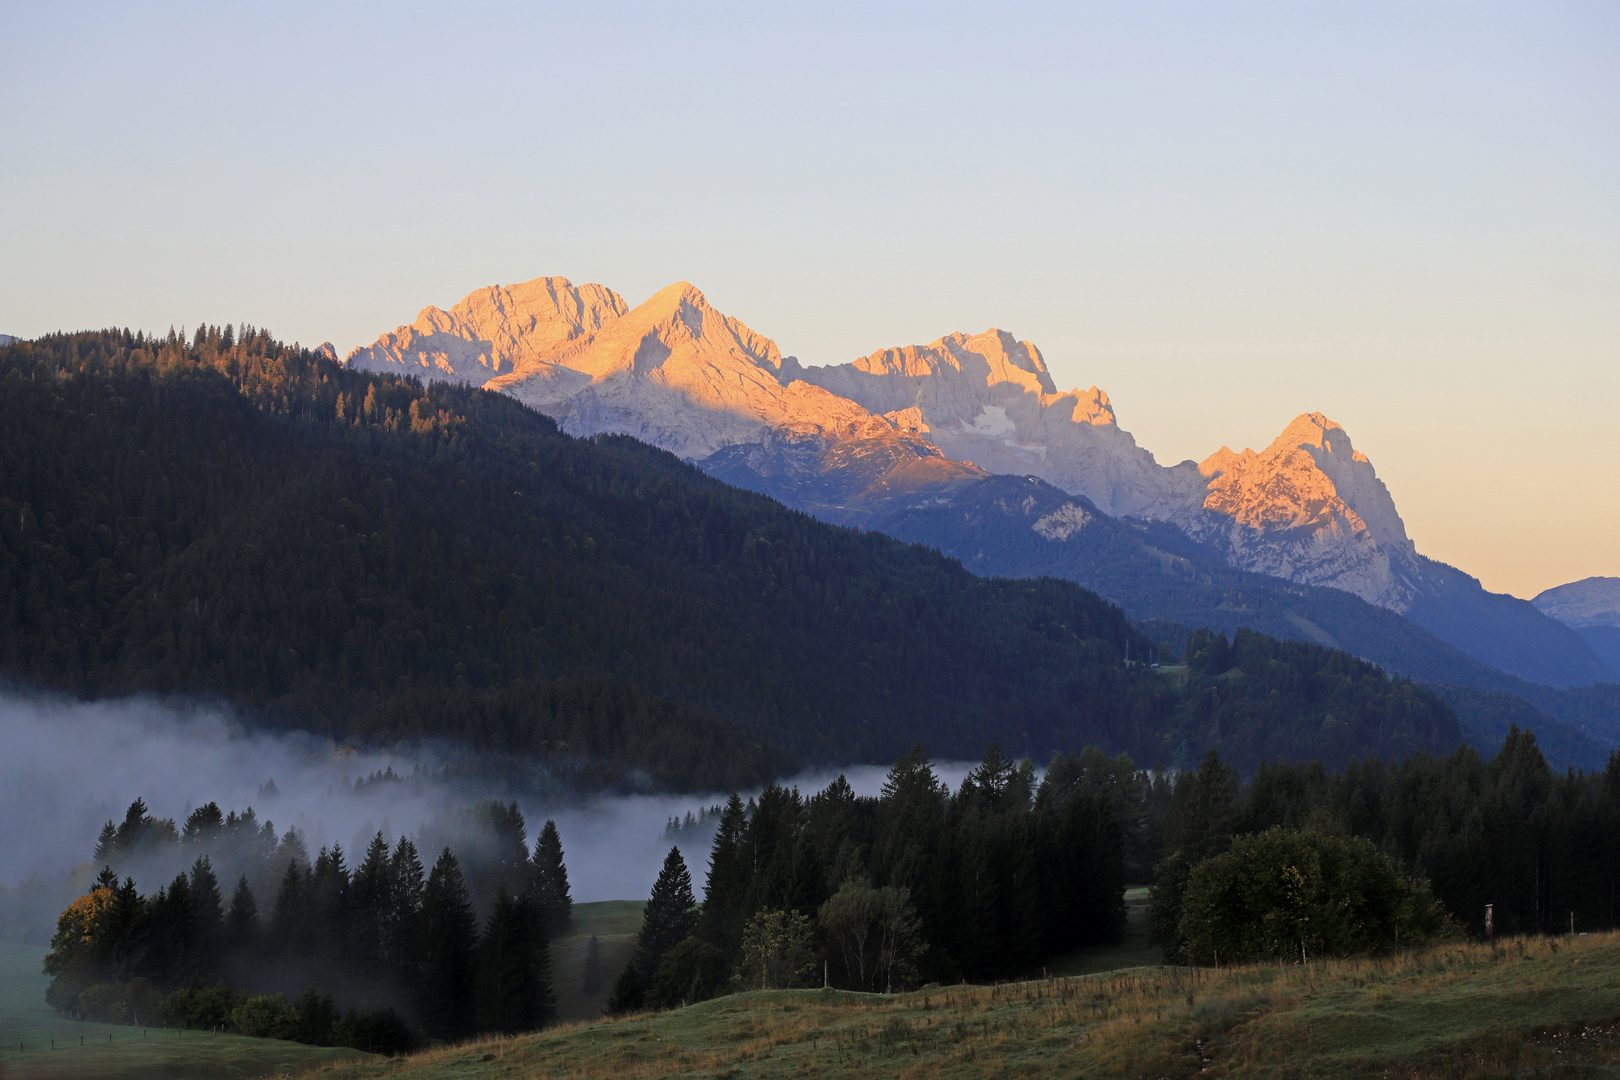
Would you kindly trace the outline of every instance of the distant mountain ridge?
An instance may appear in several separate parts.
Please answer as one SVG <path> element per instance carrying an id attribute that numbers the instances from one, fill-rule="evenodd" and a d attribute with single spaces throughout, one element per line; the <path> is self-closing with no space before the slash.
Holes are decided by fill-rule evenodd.
<path id="1" fill-rule="evenodd" d="M 719 477 L 841 524 L 866 524 L 907 506 L 937 505 L 991 474 L 1035 476 L 1088 501 L 1102 514 L 1169 522 L 1240 569 L 1347 592 L 1399 613 L 1488 664 L 1527 679 L 1558 687 L 1616 679 L 1581 636 L 1520 599 L 1486 592 L 1470 575 L 1419 555 L 1382 480 L 1342 427 L 1320 413 L 1301 414 L 1263 451 L 1221 449 L 1201 462 L 1162 466 L 1121 427 L 1107 394 L 1096 387 L 1059 392 L 1036 345 L 999 329 L 877 351 L 847 364 L 808 368 L 744 324 L 715 310 L 695 287 L 680 281 L 633 308 L 604 286 L 543 277 L 524 284 L 478 290 L 448 312 L 436 308 L 349 355 L 348 366 L 501 389 L 553 417 L 569 434 L 625 433 L 674 452 Z"/>
<path id="2" fill-rule="evenodd" d="M 1546 590 L 1531 601 L 1540 611 L 1570 627 L 1584 639 L 1593 651 L 1611 670 L 1620 672 L 1620 577 L 1591 577 Z"/>
<path id="3" fill-rule="evenodd" d="M 1207 671 L 1152 669 L 1156 645 L 1113 604 L 1067 580 L 987 578 L 924 546 L 828 524 L 722 482 L 648 443 L 617 436 L 572 437 L 507 395 L 346 370 L 319 352 L 283 346 L 260 330 L 207 327 L 190 340 L 113 331 L 55 336 L 1 350 L 0 466 L 0 677 L 93 698 L 140 692 L 230 703 L 256 719 L 362 741 L 448 738 L 522 760 L 531 775 L 591 777 L 615 784 L 716 791 L 757 785 L 789 768 L 788 756 L 813 763 L 891 762 L 920 740 L 939 756 L 978 757 L 992 741 L 1016 756 L 1094 745 L 1149 765 L 1190 766 L 1210 747 L 1245 772 L 1265 761 L 1321 759 L 1331 769 L 1358 758 L 1450 753 L 1462 738 L 1456 714 L 1438 696 L 1341 651 L 1240 632 L 1224 662 Z"/>

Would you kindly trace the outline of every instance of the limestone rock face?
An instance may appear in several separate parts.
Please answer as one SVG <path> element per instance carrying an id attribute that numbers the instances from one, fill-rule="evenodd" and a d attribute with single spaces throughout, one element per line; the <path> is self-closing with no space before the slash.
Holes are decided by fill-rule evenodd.
<path id="1" fill-rule="evenodd" d="M 489 383 L 557 418 L 566 432 L 584 434 L 608 431 L 629 434 L 688 458 L 705 458 L 724 446 L 757 440 L 766 430 L 826 438 L 849 438 L 866 431 L 891 431 L 894 426 L 876 418 L 856 404 L 789 375 L 775 343 L 713 308 L 694 286 L 679 281 L 594 333 L 553 352 L 548 371 L 502 375 Z"/>
<path id="2" fill-rule="evenodd" d="M 1585 579 L 1546 590 L 1535 597 L 1531 602 L 1543 613 L 1573 628 L 1606 627 L 1620 628 L 1620 577 L 1590 577 Z"/>
<path id="3" fill-rule="evenodd" d="M 1219 450 L 1197 467 L 1207 484 L 1198 506 L 1168 502 L 1149 509 L 1148 515 L 1173 521 L 1190 534 L 1222 551 L 1234 566 L 1299 582 L 1342 589 L 1380 606 L 1405 612 L 1419 591 L 1422 573 L 1415 549 L 1385 485 L 1379 480 L 1368 458 L 1356 451 L 1343 428 L 1318 412 L 1298 416 L 1263 452 Z"/>
<path id="4" fill-rule="evenodd" d="M 1138 514 L 1163 503 L 1190 499 L 1204 484 L 1191 462 L 1165 470 L 1119 426 L 1107 394 L 1095 387 L 1058 392 L 1036 345 L 993 328 L 978 335 L 952 334 L 927 345 L 885 349 L 844 365 L 799 369 L 800 377 L 902 423 L 901 414 L 921 421 L 916 427 L 948 457 L 972 462 L 994 473 L 1038 476 L 1071 493 L 1084 494 L 1106 513 L 1116 516 Z"/>
<path id="5" fill-rule="evenodd" d="M 1406 611 L 1418 589 L 1419 561 L 1388 492 L 1341 427 L 1315 412 L 1297 418 L 1264 452 L 1221 450 L 1203 462 L 1163 467 L 1120 426 L 1108 395 L 1096 387 L 1058 391 L 1037 346 L 1001 330 L 946 335 L 930 344 L 882 349 L 844 365 L 806 368 L 769 339 L 712 307 L 694 285 L 678 281 L 632 309 L 611 289 L 553 277 L 475 291 L 447 312 L 435 307 L 348 357 L 353 367 L 462 382 L 504 391 L 554 417 L 570 434 L 626 433 L 698 462 L 715 474 L 835 520 L 854 521 L 895 502 L 932 500 L 989 474 L 1032 475 L 1088 500 L 1104 514 L 1168 520 L 1218 549 L 1236 566 L 1302 582 L 1341 588 L 1383 606 Z M 1038 523 L 1037 534 L 1061 541 L 1086 526 L 1079 513 Z"/>
<path id="6" fill-rule="evenodd" d="M 600 285 L 573 286 L 563 278 L 541 278 L 520 285 L 479 289 L 447 312 L 430 306 L 411 324 L 351 353 L 347 364 L 362 370 L 400 372 L 505 391 L 557 419 L 564 430 L 579 435 L 609 432 L 628 434 L 689 458 L 705 458 L 725 446 L 757 440 L 770 431 L 832 439 L 897 430 L 895 424 L 872 416 L 858 405 L 789 375 L 775 343 L 713 308 L 693 285 L 679 281 L 631 310 L 619 295 Z"/>
<path id="7" fill-rule="evenodd" d="M 374 345 L 353 350 L 345 362 L 359 370 L 413 374 L 425 379 L 461 382 L 482 386 L 498 376 L 528 377 L 544 372 L 559 349 L 590 335 L 629 310 L 622 297 L 601 285 L 574 286 L 564 278 L 550 276 L 511 286 L 491 286 L 471 293 L 448 312 L 433 306 L 423 309 L 413 323 L 381 336 Z"/>

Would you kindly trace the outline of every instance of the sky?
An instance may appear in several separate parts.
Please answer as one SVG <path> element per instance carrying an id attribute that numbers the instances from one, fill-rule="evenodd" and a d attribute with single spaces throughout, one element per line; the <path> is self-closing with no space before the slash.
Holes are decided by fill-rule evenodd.
<path id="1" fill-rule="evenodd" d="M 633 303 L 682 278 L 807 364 L 840 363 L 879 348 L 997 326 L 1039 345 L 1061 387 L 1103 387 L 1126 428 L 1163 463 L 1266 444 L 1299 412 L 1321 411 L 1343 424 L 1386 481 L 1420 550 L 1518 596 L 1620 569 L 1620 7 L 1609 3 L 1439 3 L 686 4 L 0 3 L 6 66 L 0 98 L 0 332 L 23 335 L 115 325 L 149 329 L 248 321 L 287 339 L 348 349 L 482 286 L 551 275 L 610 285 Z"/>

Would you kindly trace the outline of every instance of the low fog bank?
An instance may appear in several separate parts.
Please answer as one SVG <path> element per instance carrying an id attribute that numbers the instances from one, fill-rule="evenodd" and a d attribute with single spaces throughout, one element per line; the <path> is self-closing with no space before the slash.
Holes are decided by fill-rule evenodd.
<path id="1" fill-rule="evenodd" d="M 543 767 L 431 745 L 360 751 L 306 734 L 248 729 L 218 709 L 189 710 L 135 700 L 87 704 L 7 693 L 0 699 L 0 938 L 37 942 L 48 938 L 57 914 L 69 899 L 83 892 L 97 869 L 90 861 L 104 823 L 120 823 L 133 800 L 144 799 L 150 815 L 183 824 L 193 809 L 213 801 L 225 812 L 253 810 L 259 823 L 273 822 L 277 834 L 296 828 L 310 854 L 340 844 L 353 867 L 375 834 L 439 843 L 449 823 L 467 820 L 466 808 L 490 798 L 520 805 L 531 845 L 547 818 L 557 821 L 575 901 L 646 898 L 670 844 L 680 845 L 700 889 L 715 820 L 703 810 L 724 801 L 725 795 L 601 794 L 562 789 Z M 843 771 L 858 794 L 877 795 L 887 770 L 879 765 L 817 770 L 781 781 L 807 792 L 818 791 Z M 179 870 L 165 863 L 117 868 L 135 874 L 142 893 L 154 892 Z M 935 765 L 942 778 L 954 788 L 972 765 L 948 762 Z"/>

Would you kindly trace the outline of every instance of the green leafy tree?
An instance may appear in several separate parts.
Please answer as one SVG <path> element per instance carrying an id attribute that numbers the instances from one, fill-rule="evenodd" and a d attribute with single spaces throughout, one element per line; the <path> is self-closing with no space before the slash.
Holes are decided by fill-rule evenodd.
<path id="1" fill-rule="evenodd" d="M 915 974 L 915 961 L 922 947 L 919 922 L 905 889 L 893 886 L 875 888 L 865 881 L 846 881 L 819 909 L 818 922 L 827 941 L 840 986 L 856 990 L 889 992 L 908 983 Z"/>
<path id="2" fill-rule="evenodd" d="M 807 917 L 795 910 L 762 910 L 750 918 L 744 929 L 739 959 L 739 972 L 745 985 L 763 989 L 782 989 L 806 984 L 816 968 L 811 925 Z"/>
<path id="3" fill-rule="evenodd" d="M 1366 954 L 1405 945 L 1423 946 L 1448 933 L 1448 921 L 1425 883 L 1408 877 L 1397 863 L 1366 840 L 1275 827 L 1263 833 L 1237 839 L 1228 851 L 1202 862 L 1191 871 L 1184 897 L 1179 931 L 1191 961 L 1203 964 Z"/>

